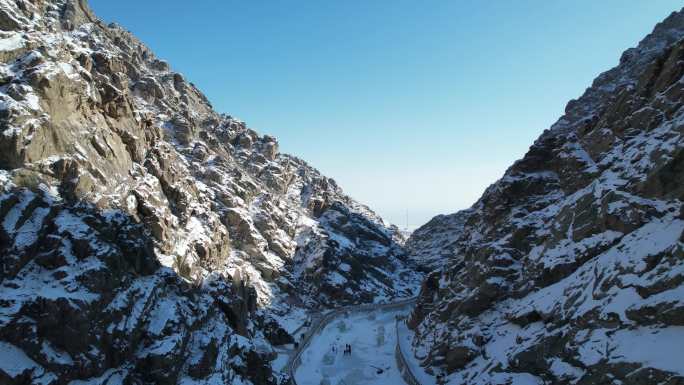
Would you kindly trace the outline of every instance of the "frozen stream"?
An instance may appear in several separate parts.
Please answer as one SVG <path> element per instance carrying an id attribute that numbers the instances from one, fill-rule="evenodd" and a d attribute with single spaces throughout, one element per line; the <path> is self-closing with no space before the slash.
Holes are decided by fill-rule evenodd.
<path id="1" fill-rule="evenodd" d="M 338 317 L 312 338 L 309 346 L 302 352 L 301 363 L 295 374 L 298 385 L 364 385 L 368 384 L 381 385 L 395 385 L 404 384 L 396 364 L 394 352 L 396 344 L 395 319 L 396 315 L 404 315 L 408 313 L 408 308 L 397 310 L 387 310 L 356 312 Z M 343 355 L 345 344 L 349 344 L 353 347 L 351 355 Z"/>

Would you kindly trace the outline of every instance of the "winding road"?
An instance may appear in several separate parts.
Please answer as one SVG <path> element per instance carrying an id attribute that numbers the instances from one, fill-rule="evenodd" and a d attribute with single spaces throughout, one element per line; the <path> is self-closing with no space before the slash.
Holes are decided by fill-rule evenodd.
<path id="1" fill-rule="evenodd" d="M 386 304 L 367 304 L 342 307 L 323 314 L 315 314 L 312 318 L 312 324 L 309 330 L 304 334 L 304 338 L 299 345 L 290 356 L 287 363 L 287 371 L 290 379 L 289 385 L 297 385 L 295 374 L 297 369 L 301 364 L 301 355 L 309 346 L 314 337 L 335 319 L 342 315 L 353 313 L 381 310 L 395 310 L 415 304 L 417 297 L 413 297 L 408 299 Z M 408 385 L 420 385 L 407 364 L 399 343 L 398 332 L 398 328 L 394 328 L 397 335 L 397 344 L 395 350 L 395 358 L 402 377 Z"/>

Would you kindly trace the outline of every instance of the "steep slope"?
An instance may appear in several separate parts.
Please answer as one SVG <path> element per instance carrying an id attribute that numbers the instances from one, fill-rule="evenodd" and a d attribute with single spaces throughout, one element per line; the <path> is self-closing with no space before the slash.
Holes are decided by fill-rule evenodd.
<path id="1" fill-rule="evenodd" d="M 445 373 L 448 384 L 549 384 L 684 384 L 684 362 L 679 358 L 684 337 L 684 210 L 682 204 L 684 197 L 684 12 L 673 13 L 637 46 L 624 53 L 618 66 L 600 75 L 582 97 L 567 104 L 565 115 L 537 140 L 526 155 L 507 170 L 503 178 L 488 188 L 472 209 L 436 218 L 413 234 L 406 244 L 410 254 L 437 268 L 426 280 L 410 323 L 416 334 L 413 340 L 414 353 L 430 370 Z"/>
<path id="2" fill-rule="evenodd" d="M 259 135 L 237 119 L 214 112 L 206 97 L 124 29 L 114 25 L 104 26 L 81 0 L 0 0 L 0 257 L 0 383 L 61 383 L 90 379 L 92 383 L 276 383 L 277 376 L 268 365 L 274 354 L 271 345 L 292 341 L 287 332 L 302 322 L 307 309 L 409 296 L 421 277 L 409 268 L 397 229 L 386 224 L 373 211 L 347 197 L 335 183 L 298 158 L 279 153 L 276 138 Z"/>

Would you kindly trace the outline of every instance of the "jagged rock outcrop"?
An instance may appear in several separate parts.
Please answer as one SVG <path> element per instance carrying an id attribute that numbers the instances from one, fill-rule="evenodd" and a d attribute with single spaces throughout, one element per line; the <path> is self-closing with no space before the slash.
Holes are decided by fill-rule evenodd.
<path id="1" fill-rule="evenodd" d="M 14 384 L 34 383 L 63 384 L 73 380 L 89 380 L 93 383 L 193 383 L 272 384 L 279 380 L 268 364 L 276 355 L 270 345 L 291 342 L 287 329 L 306 309 L 408 296 L 420 276 L 408 268 L 399 233 L 367 208 L 347 197 L 332 179 L 327 178 L 301 160 L 279 152 L 276 138 L 260 135 L 235 118 L 216 113 L 202 93 L 123 28 L 101 23 L 81 0 L 0 0 L 0 361 L 0 382 Z"/>
<path id="2" fill-rule="evenodd" d="M 661 23 L 637 47 L 624 52 L 618 66 L 600 75 L 582 97 L 567 104 L 564 117 L 541 135 L 523 158 L 515 163 L 470 209 L 435 219 L 413 234 L 406 244 L 411 256 L 435 268 L 423 284 L 420 300 L 409 322 L 416 333 L 413 352 L 431 370 L 445 372 L 448 384 L 684 384 L 684 365 L 678 357 L 684 338 L 684 152 L 684 12 L 676 12 Z"/>

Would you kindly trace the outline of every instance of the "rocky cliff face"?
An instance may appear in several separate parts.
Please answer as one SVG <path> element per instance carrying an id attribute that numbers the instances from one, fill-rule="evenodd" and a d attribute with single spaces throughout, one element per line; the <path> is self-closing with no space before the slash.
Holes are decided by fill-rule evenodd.
<path id="1" fill-rule="evenodd" d="M 414 353 L 432 370 L 446 373 L 449 384 L 684 384 L 684 365 L 679 357 L 684 336 L 684 206 L 684 77 L 684 12 L 672 14 L 637 46 L 624 53 L 618 66 L 600 75 L 582 97 L 567 104 L 565 115 L 533 144 L 527 154 L 507 170 L 503 178 L 488 188 L 479 201 L 469 210 L 436 218 L 413 234 L 406 244 L 410 254 L 437 267 L 436 260 L 447 266 L 431 273 L 423 285 L 420 301 L 409 322 L 415 331 Z"/>
<path id="2" fill-rule="evenodd" d="M 214 112 L 206 97 L 124 29 L 114 25 L 104 26 L 81 0 L 0 0 L 0 284 L 0 383 L 63 384 L 79 379 L 93 383 L 276 383 L 278 375 L 268 365 L 275 356 L 272 345 L 291 341 L 288 333 L 307 309 L 347 303 L 381 301 L 408 295 L 420 277 L 408 268 L 399 233 L 367 208 L 346 196 L 336 184 L 298 158 L 279 153 L 276 138 L 260 135 L 235 118 Z"/>

